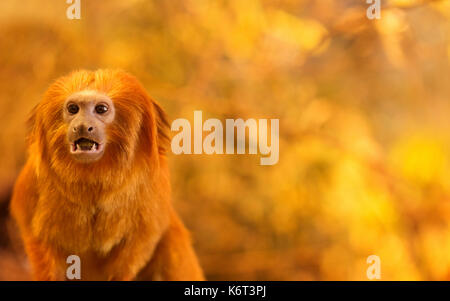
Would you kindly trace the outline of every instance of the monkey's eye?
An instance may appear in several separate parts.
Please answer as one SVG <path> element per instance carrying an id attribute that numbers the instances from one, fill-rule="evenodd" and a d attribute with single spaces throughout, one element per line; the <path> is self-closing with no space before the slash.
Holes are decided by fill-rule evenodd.
<path id="1" fill-rule="evenodd" d="M 95 111 L 99 114 L 103 114 L 108 111 L 108 107 L 106 105 L 102 104 L 99 105 L 98 104 L 95 108 Z"/>
<path id="2" fill-rule="evenodd" d="M 75 104 L 72 103 L 68 105 L 67 108 L 67 109 L 70 114 L 74 114 L 78 113 L 79 109 L 79 107 Z"/>

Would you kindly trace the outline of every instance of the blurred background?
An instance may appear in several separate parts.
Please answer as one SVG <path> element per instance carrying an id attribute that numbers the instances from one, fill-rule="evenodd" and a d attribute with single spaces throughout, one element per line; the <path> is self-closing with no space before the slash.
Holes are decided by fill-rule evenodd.
<path id="1" fill-rule="evenodd" d="M 186 118 L 192 122 L 194 110 L 203 110 L 203 118 L 280 118 L 280 160 L 275 166 L 260 166 L 259 156 L 237 155 L 169 155 L 175 206 L 190 230 L 202 265 L 209 280 L 366 280 L 367 256 L 374 254 L 380 256 L 382 280 L 450 280 L 450 151 L 450 84 L 450 1 L 382 0 L 381 20 L 366 19 L 367 4 L 360 0 L 315 0 L 231 1 L 177 0 L 81 1 L 81 20 L 67 20 L 65 0 L 1 0 L 0 10 L 0 192 L 8 189 L 25 161 L 25 122 L 27 115 L 53 80 L 75 69 L 121 68 L 137 75 L 154 99 L 161 103 L 171 119 Z"/>

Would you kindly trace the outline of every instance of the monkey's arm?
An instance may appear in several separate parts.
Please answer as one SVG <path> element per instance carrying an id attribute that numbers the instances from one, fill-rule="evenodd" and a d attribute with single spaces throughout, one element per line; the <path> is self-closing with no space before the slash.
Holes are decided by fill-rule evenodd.
<path id="1" fill-rule="evenodd" d="M 160 235 L 156 235 L 148 225 L 142 225 L 135 230 L 122 240 L 122 242 L 115 247 L 111 252 L 105 265 L 105 269 L 108 281 L 126 281 L 133 280 L 139 271 L 150 259 L 160 238 Z"/>
<path id="2" fill-rule="evenodd" d="M 58 256 L 56 250 L 55 250 L 47 245 L 42 244 L 39 240 L 30 236 L 23 236 L 24 243 L 26 252 L 28 256 L 30 263 L 32 271 L 32 276 L 34 280 L 43 281 L 49 281 L 64 280 L 64 271 L 59 270 L 58 267 L 57 260 Z"/>
<path id="3" fill-rule="evenodd" d="M 197 258 L 192 246 L 189 234 L 184 226 L 177 216 L 174 216 L 173 222 L 163 236 L 156 249 L 150 262 L 141 272 L 138 277 L 138 280 L 151 280 L 174 281 L 198 281 L 205 280 Z"/>
<path id="4" fill-rule="evenodd" d="M 22 236 L 29 236 L 31 231 L 31 222 L 38 199 L 38 194 L 36 184 L 36 177 L 32 163 L 28 161 L 20 173 L 16 181 L 11 199 L 10 208 L 12 216 L 18 224 Z"/>
<path id="5" fill-rule="evenodd" d="M 38 280 L 56 280 L 55 263 L 55 256 L 52 250 L 45 246 L 36 238 L 32 234 L 32 219 L 38 199 L 38 193 L 36 185 L 36 177 L 34 167 L 31 161 L 28 161 L 16 180 L 10 206 L 11 213 L 19 227 L 21 236 L 32 270 L 33 279 Z"/>

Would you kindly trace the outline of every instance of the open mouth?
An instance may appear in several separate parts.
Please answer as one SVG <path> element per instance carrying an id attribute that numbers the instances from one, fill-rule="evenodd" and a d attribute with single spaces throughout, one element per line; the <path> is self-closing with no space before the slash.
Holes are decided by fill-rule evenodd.
<path id="1" fill-rule="evenodd" d="M 85 138 L 80 138 L 72 143 L 71 148 L 71 152 L 74 153 L 96 153 L 100 151 L 102 145 L 97 142 L 96 141 Z"/>

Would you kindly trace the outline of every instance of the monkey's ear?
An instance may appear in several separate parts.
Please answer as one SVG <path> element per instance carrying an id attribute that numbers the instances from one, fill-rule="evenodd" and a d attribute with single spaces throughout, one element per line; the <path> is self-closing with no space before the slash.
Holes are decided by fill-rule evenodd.
<path id="1" fill-rule="evenodd" d="M 31 150 L 30 147 L 32 147 L 33 151 L 38 152 L 41 156 L 46 152 L 45 137 L 45 133 L 44 128 L 42 125 L 42 120 L 38 117 L 39 107 L 38 103 L 31 111 L 29 115 L 26 123 L 27 129 L 27 133 L 26 140 L 29 150 Z"/>
<path id="2" fill-rule="evenodd" d="M 34 138 L 36 129 L 36 117 L 38 104 L 36 105 L 35 105 L 29 114 L 26 123 L 26 132 L 27 142 L 29 146 L 32 142 L 33 143 Z"/>
<path id="3" fill-rule="evenodd" d="M 156 102 L 152 101 L 153 105 L 156 123 L 157 131 L 157 138 L 158 150 L 160 154 L 165 154 L 167 151 L 169 147 L 170 143 L 170 139 L 169 135 L 170 131 L 170 126 L 168 120 L 167 115 L 160 105 Z"/>

